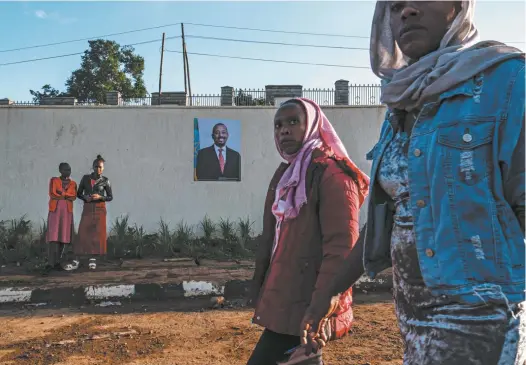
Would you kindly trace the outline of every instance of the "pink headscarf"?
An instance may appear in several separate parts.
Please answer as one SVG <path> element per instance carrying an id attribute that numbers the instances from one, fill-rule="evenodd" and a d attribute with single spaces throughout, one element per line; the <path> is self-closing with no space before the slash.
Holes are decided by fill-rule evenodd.
<path id="1" fill-rule="evenodd" d="M 285 202 L 284 219 L 293 219 L 298 215 L 302 206 L 307 203 L 306 186 L 305 182 L 307 169 L 311 161 L 313 152 L 316 148 L 323 147 L 329 148 L 334 154 L 336 158 L 344 160 L 349 168 L 356 173 L 358 186 L 359 200 L 360 207 L 368 193 L 369 177 L 364 173 L 351 161 L 345 148 L 330 122 L 321 109 L 314 101 L 304 98 L 294 98 L 293 100 L 299 101 L 306 111 L 307 118 L 307 126 L 301 149 L 293 155 L 288 155 L 280 149 L 278 140 L 275 138 L 276 147 L 281 156 L 290 164 L 278 183 L 276 190 L 277 192 L 274 203 L 272 207 L 272 211 L 277 218 L 282 216 L 278 210 L 278 201 L 286 194 Z"/>

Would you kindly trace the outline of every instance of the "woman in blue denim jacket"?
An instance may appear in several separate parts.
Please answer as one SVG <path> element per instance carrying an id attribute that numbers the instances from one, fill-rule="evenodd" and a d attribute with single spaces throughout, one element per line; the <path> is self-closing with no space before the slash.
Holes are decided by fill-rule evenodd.
<path id="1" fill-rule="evenodd" d="M 378 142 L 367 157 L 372 161 L 372 167 L 367 226 L 362 238 L 348 258 L 346 269 L 335 282 L 323 303 L 312 305 L 302 324 L 307 351 L 315 350 L 325 342 L 318 337 L 315 325 L 327 310 L 330 296 L 344 290 L 354 283 L 364 271 L 360 261 L 362 256 L 366 274 L 371 277 L 392 265 L 396 312 L 405 348 L 404 365 L 524 365 L 526 361 L 525 258 L 524 214 L 525 198 L 525 143 L 524 139 L 525 107 L 524 53 L 498 42 L 478 42 L 478 32 L 473 23 L 474 1 L 379 1 L 376 6 L 371 35 L 371 63 L 373 71 L 382 79 L 382 100 L 389 108 Z"/>

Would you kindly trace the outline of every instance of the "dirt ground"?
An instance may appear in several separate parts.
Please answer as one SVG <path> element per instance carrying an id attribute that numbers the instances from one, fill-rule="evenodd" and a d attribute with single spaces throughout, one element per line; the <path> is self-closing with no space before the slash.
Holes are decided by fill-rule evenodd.
<path id="1" fill-rule="evenodd" d="M 169 301 L 143 304 L 133 304 L 133 308 L 125 307 L 132 304 L 124 304 L 120 307 L 59 309 L 37 309 L 5 308 L 0 311 L 0 364 L 49 365 L 201 365 L 245 365 L 262 329 L 250 323 L 251 311 L 247 309 L 219 310 L 203 310 L 196 312 L 185 312 L 170 308 Z M 324 353 L 326 364 L 365 365 L 402 365 L 402 346 L 394 315 L 394 310 L 388 293 L 355 297 L 355 315 L 356 319 L 352 333 L 344 339 L 330 343 Z"/>

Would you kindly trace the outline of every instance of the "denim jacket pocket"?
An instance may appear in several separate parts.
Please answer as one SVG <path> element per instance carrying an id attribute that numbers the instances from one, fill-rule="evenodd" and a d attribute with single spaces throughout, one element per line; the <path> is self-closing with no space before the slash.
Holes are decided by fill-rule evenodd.
<path id="1" fill-rule="evenodd" d="M 476 267 L 488 264 L 487 269 L 494 267 L 490 262 L 498 263 L 501 259 L 501 250 L 498 246 L 499 242 L 495 235 L 496 227 L 496 204 L 491 191 L 490 175 L 493 170 L 492 154 L 493 140 L 496 125 L 494 117 L 468 117 L 461 121 L 439 126 L 437 132 L 437 176 L 442 176 L 445 180 L 445 195 L 453 230 L 458 243 L 458 250 L 464 258 L 465 265 Z M 483 280 L 481 275 L 477 280 Z"/>
<path id="2" fill-rule="evenodd" d="M 495 118 L 491 117 L 479 118 L 473 118 L 466 122 L 458 122 L 439 127 L 437 133 L 437 141 L 440 146 L 441 159 L 445 175 L 448 178 L 466 185 L 474 185 L 478 183 L 492 172 L 491 144 L 493 139 L 495 127 Z"/>

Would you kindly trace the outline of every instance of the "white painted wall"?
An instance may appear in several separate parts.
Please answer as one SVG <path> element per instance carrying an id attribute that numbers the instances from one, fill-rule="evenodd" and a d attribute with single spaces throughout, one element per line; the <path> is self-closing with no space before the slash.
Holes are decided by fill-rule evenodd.
<path id="1" fill-rule="evenodd" d="M 260 231 L 263 204 L 269 181 L 281 160 L 274 146 L 272 120 L 276 109 L 269 107 L 218 107 L 214 108 L 184 107 L 19 107 L 0 107 L 0 220 L 17 218 L 24 214 L 37 223 L 47 217 L 48 185 L 50 177 L 58 175 L 58 163 L 69 162 L 73 168 L 72 176 L 78 183 L 82 175 L 90 172 L 92 162 L 99 152 L 106 160 L 105 175 L 111 180 L 115 200 L 108 204 L 109 229 L 114 218 L 128 213 L 131 221 L 143 225 L 146 230 L 156 230 L 161 217 L 174 226 L 180 219 L 195 225 L 207 214 L 216 221 L 221 217 L 234 219 L 249 216 L 255 221 L 255 230 Z M 193 117 L 241 120 L 242 126 L 242 182 L 193 182 Z M 363 171 L 369 172 L 370 166 L 364 157 L 377 140 L 385 110 L 381 107 L 323 107 L 325 112 L 342 139 L 351 157 Z M 75 219 L 77 226 L 80 219 L 82 204 L 78 200 L 75 204 Z"/>

